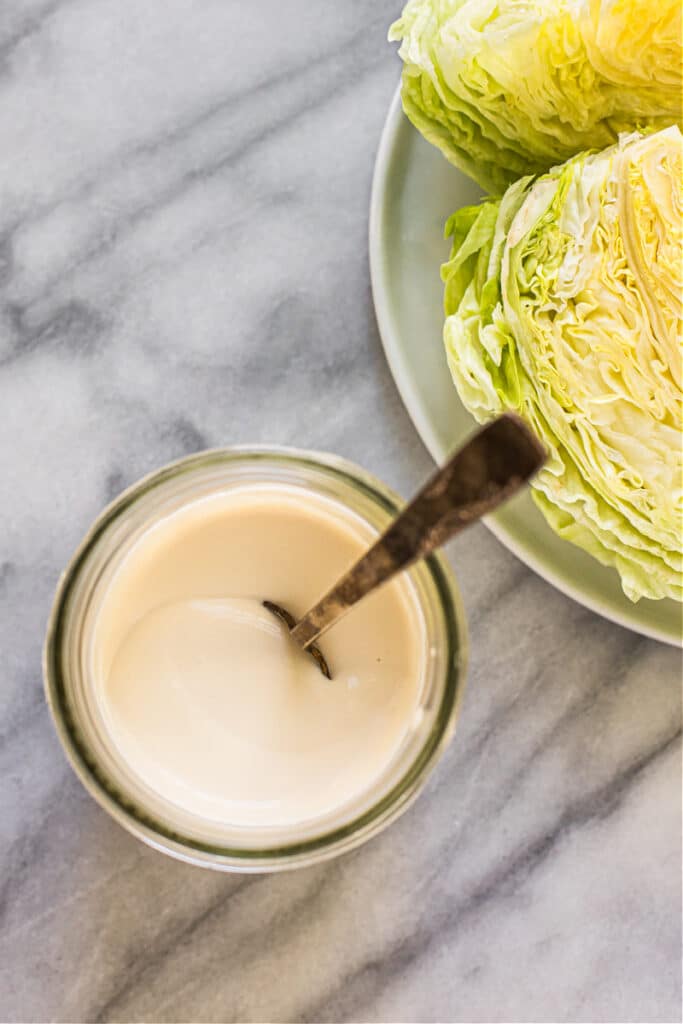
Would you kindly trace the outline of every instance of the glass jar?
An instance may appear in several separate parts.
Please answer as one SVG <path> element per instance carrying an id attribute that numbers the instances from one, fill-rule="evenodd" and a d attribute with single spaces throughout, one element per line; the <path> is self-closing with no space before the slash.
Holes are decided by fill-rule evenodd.
<path id="1" fill-rule="evenodd" d="M 421 790 L 453 733 L 466 664 L 466 627 L 458 590 L 444 558 L 433 554 L 408 570 L 423 620 L 428 654 L 418 708 L 401 746 L 380 777 L 358 798 L 316 820 L 288 828 L 240 827 L 189 824 L 140 782 L 118 755 L 97 713 L 92 667 L 86 653 L 96 602 L 124 555 L 148 528 L 188 503 L 249 483 L 283 484 L 335 500 L 360 518 L 376 533 L 381 533 L 400 510 L 402 501 L 371 475 L 340 457 L 285 448 L 232 448 L 197 453 L 156 471 L 127 490 L 100 514 L 60 580 L 47 631 L 43 660 L 46 694 L 61 743 L 79 778 L 101 806 L 134 835 L 159 850 L 192 864 L 230 871 L 274 871 L 312 864 L 349 850 L 377 834 L 404 811 Z"/>

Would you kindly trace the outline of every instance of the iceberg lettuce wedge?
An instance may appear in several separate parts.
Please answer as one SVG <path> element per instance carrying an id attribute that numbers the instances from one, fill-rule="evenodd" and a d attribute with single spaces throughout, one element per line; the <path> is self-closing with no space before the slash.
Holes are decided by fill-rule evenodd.
<path id="1" fill-rule="evenodd" d="M 426 139 L 440 148 L 448 159 L 488 190 L 498 193 L 521 174 L 541 172 L 585 149 L 609 147 L 622 131 L 660 129 L 681 121 L 681 0 L 409 0 L 400 18 L 390 29 L 389 38 L 401 41 L 399 53 L 404 62 L 402 96 L 405 113 Z"/>
<path id="2" fill-rule="evenodd" d="M 579 155 L 536 180 L 520 179 L 499 199 L 458 211 L 445 228 L 453 240 L 451 259 L 441 268 L 445 286 L 445 343 L 451 372 L 462 401 L 480 422 L 510 407 L 525 417 L 548 446 L 550 460 L 535 482 L 535 499 L 554 530 L 620 572 L 624 592 L 632 599 L 671 597 L 683 601 L 683 454 L 681 370 L 683 335 L 683 136 L 675 126 L 653 134 L 630 133 L 603 152 Z"/>

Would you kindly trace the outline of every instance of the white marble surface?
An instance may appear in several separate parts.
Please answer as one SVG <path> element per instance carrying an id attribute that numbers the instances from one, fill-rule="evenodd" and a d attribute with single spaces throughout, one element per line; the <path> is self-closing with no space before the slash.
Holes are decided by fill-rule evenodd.
<path id="1" fill-rule="evenodd" d="M 40 673 L 41 637 L 57 575 L 92 517 L 121 487 L 162 462 L 207 445 L 270 440 L 328 449 L 352 456 L 407 494 L 430 469 L 430 462 L 404 413 L 382 357 L 371 305 L 365 240 L 372 159 L 399 67 L 384 34 L 399 5 L 395 0 L 283 0 L 3 0 L 0 9 L 0 257 L 0 654 L 0 1018 L 5 1021 L 341 1021 L 672 1022 L 681 1020 L 681 655 L 601 620 L 549 588 L 478 526 L 451 547 L 472 627 L 471 672 L 458 735 L 423 797 L 390 831 L 347 858 L 289 875 L 248 878 L 203 872 L 163 858 L 119 830 L 81 789 L 60 751 L 43 701 Z"/>

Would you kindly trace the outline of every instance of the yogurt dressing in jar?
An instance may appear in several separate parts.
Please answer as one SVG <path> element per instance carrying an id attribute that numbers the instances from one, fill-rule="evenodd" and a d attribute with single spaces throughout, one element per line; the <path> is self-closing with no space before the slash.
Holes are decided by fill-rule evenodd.
<path id="1" fill-rule="evenodd" d="M 322 643 L 334 677 L 326 680 L 312 658 L 292 643 L 283 624 L 261 604 L 266 596 L 301 614 L 369 547 L 373 534 L 354 516 L 331 499 L 304 494 L 288 485 L 255 484 L 191 502 L 142 534 L 124 558 L 101 601 L 94 623 L 91 642 L 97 698 L 114 746 L 139 779 L 165 799 L 194 814 L 231 825 L 291 825 L 324 815 L 366 790 L 394 756 L 416 712 L 422 681 L 426 639 L 418 602 L 409 578 L 403 573 L 360 604 L 326 634 Z"/>
<path id="2" fill-rule="evenodd" d="M 432 554 L 362 601 L 324 635 L 320 643 L 334 678 L 326 680 L 311 657 L 295 647 L 279 620 L 261 606 L 267 598 L 301 617 L 373 542 L 399 512 L 400 501 L 375 478 L 340 458 L 292 450 L 237 448 L 196 454 L 155 472 L 119 497 L 96 521 L 62 577 L 49 622 L 44 655 L 46 693 L 65 752 L 86 787 L 112 816 L 138 837 L 166 853 L 199 865 L 227 870 L 266 871 L 310 864 L 355 847 L 394 820 L 419 792 L 453 732 L 465 661 L 465 628 L 457 588 L 442 556 Z"/>

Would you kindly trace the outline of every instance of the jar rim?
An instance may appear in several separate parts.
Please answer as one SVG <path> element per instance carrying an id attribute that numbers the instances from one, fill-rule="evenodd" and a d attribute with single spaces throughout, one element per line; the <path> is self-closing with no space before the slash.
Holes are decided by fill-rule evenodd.
<path id="1" fill-rule="evenodd" d="M 181 458 L 154 470 L 130 486 L 101 511 L 85 535 L 60 578 L 49 617 L 43 653 L 43 673 L 46 698 L 60 742 L 71 765 L 85 788 L 117 822 L 146 844 L 185 862 L 226 871 L 257 872 L 281 870 L 313 864 L 355 848 L 394 821 L 419 794 L 454 732 L 464 681 L 467 659 L 467 634 L 465 617 L 457 584 L 443 555 L 433 554 L 423 560 L 443 615 L 446 648 L 444 684 L 437 713 L 424 743 L 395 784 L 375 803 L 350 820 L 298 841 L 268 847 L 232 847 L 181 835 L 153 817 L 115 788 L 99 767 L 69 709 L 67 672 L 62 661 L 66 613 L 81 575 L 106 532 L 144 496 L 169 481 L 202 468 L 238 462 L 248 463 L 269 460 L 324 472 L 355 489 L 394 517 L 405 502 L 375 476 L 341 456 L 279 445 L 238 445 L 205 450 Z"/>

